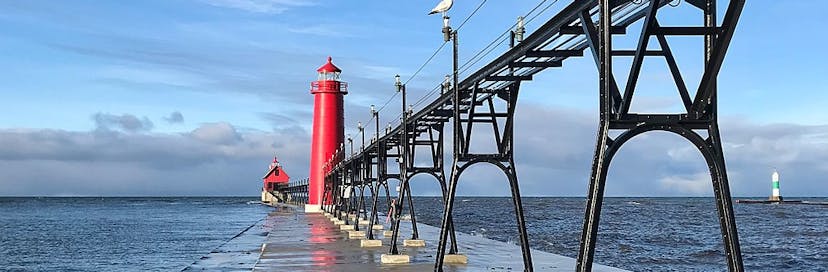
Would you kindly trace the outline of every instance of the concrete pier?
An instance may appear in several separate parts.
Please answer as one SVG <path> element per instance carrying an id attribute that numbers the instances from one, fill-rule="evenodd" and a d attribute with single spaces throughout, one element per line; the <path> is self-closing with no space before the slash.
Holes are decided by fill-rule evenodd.
<path id="1" fill-rule="evenodd" d="M 301 208 L 289 206 L 277 206 L 278 212 L 271 213 L 264 224 L 271 228 L 262 248 L 260 256 L 254 267 L 253 271 L 433 271 L 439 228 L 418 223 L 420 236 L 425 242 L 425 247 L 409 247 L 399 246 L 400 253 L 408 257 L 409 263 L 393 264 L 382 264 L 382 255 L 388 254 L 390 237 L 378 235 L 383 231 L 375 231 L 376 238 L 382 240 L 382 247 L 363 247 L 367 240 L 359 239 L 349 239 L 349 233 L 342 231 L 322 214 L 305 214 Z M 523 271 L 523 264 L 519 246 L 461 233 L 457 233 L 460 255 L 456 256 L 448 255 L 444 271 Z M 532 250 L 535 271 L 573 271 L 575 266 L 575 259 L 540 251 Z M 594 271 L 625 271 L 620 269 L 595 264 Z M 401 224 L 401 238 L 411 234 L 411 229 L 405 224 Z"/>

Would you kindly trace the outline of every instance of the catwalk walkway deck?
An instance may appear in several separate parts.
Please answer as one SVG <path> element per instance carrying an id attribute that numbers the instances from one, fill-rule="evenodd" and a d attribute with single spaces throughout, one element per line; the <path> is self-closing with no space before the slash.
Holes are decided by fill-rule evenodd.
<path id="1" fill-rule="evenodd" d="M 264 224 L 265 228 L 271 228 L 254 271 L 432 271 L 434 266 L 434 255 L 439 229 L 428 225 L 418 224 L 421 238 L 425 238 L 427 246 L 423 248 L 409 248 L 401 247 L 402 253 L 411 255 L 411 264 L 380 264 L 380 256 L 388 251 L 388 238 L 382 239 L 385 246 L 372 249 L 361 248 L 359 240 L 351 239 L 322 214 L 306 214 L 290 206 L 281 206 L 267 218 Z M 445 265 L 445 271 L 522 271 L 523 267 L 521 251 L 519 246 L 461 233 L 457 233 L 461 253 L 468 255 L 469 261 L 467 265 Z M 575 267 L 575 259 L 549 253 L 533 250 L 534 266 L 537 271 L 572 271 Z M 603 266 L 595 266 L 593 271 L 625 271 L 620 269 Z M 403 228 L 401 233 L 411 233 Z"/>

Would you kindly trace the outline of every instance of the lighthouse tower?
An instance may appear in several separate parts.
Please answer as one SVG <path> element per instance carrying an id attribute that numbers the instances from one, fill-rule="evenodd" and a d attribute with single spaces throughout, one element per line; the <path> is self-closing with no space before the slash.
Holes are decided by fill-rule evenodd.
<path id="1" fill-rule="evenodd" d="M 782 201 L 783 199 L 780 194 L 779 174 L 775 169 L 772 175 L 772 194 L 769 199 L 771 201 Z"/>
<path id="2" fill-rule="evenodd" d="M 325 184 L 325 174 L 324 166 L 344 142 L 344 120 L 343 99 L 347 91 L 347 83 L 339 81 L 341 70 L 333 64 L 329 56 L 327 62 L 318 69 L 318 80 L 311 83 L 311 93 L 314 97 L 314 111 L 311 148 L 310 177 L 308 188 L 308 202 L 305 206 L 305 212 L 321 212 L 322 205 L 331 203 L 322 203 Z"/>

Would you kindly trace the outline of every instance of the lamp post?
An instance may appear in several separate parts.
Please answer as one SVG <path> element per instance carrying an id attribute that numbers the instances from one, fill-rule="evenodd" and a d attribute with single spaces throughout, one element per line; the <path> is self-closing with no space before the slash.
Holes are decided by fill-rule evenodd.
<path id="1" fill-rule="evenodd" d="M 361 135 L 362 139 L 362 144 L 360 150 L 363 151 L 364 151 L 364 143 L 365 141 L 364 128 L 361 122 L 362 121 L 359 121 L 357 127 Z"/>
<path id="2" fill-rule="evenodd" d="M 400 74 L 395 75 L 395 83 L 396 91 L 401 93 L 401 114 L 402 112 L 401 122 L 402 134 L 400 138 L 404 148 L 402 153 L 403 163 L 406 163 L 407 167 L 407 151 L 408 149 L 405 145 L 408 143 L 407 138 L 408 135 L 407 130 L 408 126 L 407 125 L 408 116 L 413 109 L 413 106 L 409 106 L 409 110 L 406 110 L 406 85 L 401 82 Z M 401 174 L 404 175 L 405 173 L 405 169 L 401 169 Z M 390 129 L 390 122 L 389 127 Z"/>
<path id="3" fill-rule="evenodd" d="M 441 87 L 440 94 L 443 95 L 451 89 L 451 78 L 449 75 L 445 75 L 444 81 L 442 82 Z"/>
<path id="4" fill-rule="evenodd" d="M 395 84 L 396 90 L 397 92 L 401 92 L 402 97 L 402 101 L 403 121 L 404 123 L 406 120 L 406 111 L 405 113 L 406 107 L 405 109 L 406 103 L 406 85 L 401 82 L 401 78 L 399 74 L 395 75 Z"/>
<path id="5" fill-rule="evenodd" d="M 459 57 L 458 34 L 457 30 L 452 30 L 449 24 L 449 19 L 446 13 L 444 13 L 443 20 L 443 33 L 445 42 L 452 41 L 452 82 L 449 84 L 449 76 L 447 76 L 443 85 L 446 93 L 450 85 L 453 92 L 452 96 L 453 112 L 453 133 L 455 137 L 453 137 L 453 156 L 455 160 L 460 157 L 460 143 L 461 137 L 456 136 L 461 134 L 460 115 L 460 104 L 459 75 Z M 445 255 L 446 246 L 444 239 L 448 236 L 447 231 L 454 235 L 453 223 L 451 219 L 451 211 L 447 209 L 443 216 L 443 227 L 448 227 L 441 229 L 440 240 L 438 247 L 437 259 L 435 263 L 435 271 L 439 270 L 442 271 L 443 259 Z M 448 195 L 444 195 L 444 200 L 448 200 L 449 195 L 453 195 L 454 187 L 449 186 Z M 456 243 L 452 243 L 452 247 L 449 250 L 451 254 L 457 254 Z M 451 183 L 456 182 L 455 177 L 453 172 Z"/>
<path id="6" fill-rule="evenodd" d="M 375 106 L 373 104 L 370 106 L 370 110 L 374 119 L 375 119 L 375 124 L 376 132 L 375 130 L 376 136 L 377 141 L 378 139 L 380 134 L 379 133 L 379 119 L 378 112 L 379 111 L 375 110 Z M 379 144 L 376 145 L 379 146 Z"/>
<path id="7" fill-rule="evenodd" d="M 395 83 L 396 91 L 402 94 L 401 103 L 401 127 L 400 144 L 402 148 L 402 154 L 397 158 L 400 163 L 400 185 L 398 193 L 398 200 L 395 204 L 395 210 L 397 211 L 394 216 L 393 228 L 396 232 L 399 225 L 399 217 L 403 207 L 402 203 L 406 193 L 409 193 L 407 189 L 407 169 L 409 164 L 408 147 L 408 124 L 407 124 L 409 112 L 406 108 L 406 86 L 402 83 L 399 75 L 395 75 Z M 397 242 L 397 237 L 396 235 L 392 237 L 390 254 L 399 254 L 396 242 Z"/>
<path id="8" fill-rule="evenodd" d="M 350 148 L 349 157 L 352 157 L 354 153 L 353 150 L 353 140 L 350 134 L 347 135 L 347 140 L 349 144 Z"/>
<path id="9" fill-rule="evenodd" d="M 379 189 L 381 177 L 381 171 L 380 160 L 382 157 L 379 153 L 381 146 L 378 142 L 376 143 L 377 169 L 378 172 L 376 182 L 376 190 L 372 196 L 374 200 L 372 209 L 376 209 L 376 207 Z M 371 104 L 370 107 L 370 111 L 372 118 L 376 120 L 376 133 L 378 138 L 379 132 L 379 119 L 378 112 L 375 108 L 375 105 Z M 377 216 L 372 215 L 368 229 L 367 235 L 369 240 L 374 240 L 373 229 L 373 224 L 379 220 L 375 217 Z M 366 176 L 370 176 L 370 169 L 371 159 L 368 159 L 368 166 L 364 169 Z M 372 210 L 373 215 L 376 211 Z M 363 135 L 364 138 L 364 132 Z"/>

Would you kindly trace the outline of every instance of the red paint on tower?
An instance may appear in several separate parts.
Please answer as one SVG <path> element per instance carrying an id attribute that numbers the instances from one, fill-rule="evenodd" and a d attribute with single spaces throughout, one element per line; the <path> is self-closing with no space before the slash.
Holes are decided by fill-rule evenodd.
<path id="1" fill-rule="evenodd" d="M 308 206 L 305 210 L 311 210 L 321 207 L 325 183 L 325 171 L 324 166 L 332 157 L 344 142 L 344 118 L 343 99 L 347 91 L 347 83 L 339 81 L 341 70 L 332 63 L 329 56 L 327 63 L 318 69 L 318 80 L 311 83 L 311 92 L 314 96 L 314 111 L 312 135 L 310 171 Z"/>

